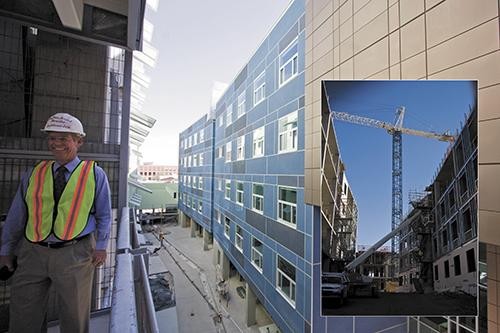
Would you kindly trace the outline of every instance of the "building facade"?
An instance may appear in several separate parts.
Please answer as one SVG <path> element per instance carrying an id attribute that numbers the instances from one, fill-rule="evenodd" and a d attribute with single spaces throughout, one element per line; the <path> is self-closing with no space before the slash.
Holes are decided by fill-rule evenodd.
<path id="1" fill-rule="evenodd" d="M 388 317 L 320 317 L 321 306 L 320 273 L 326 250 L 332 250 L 321 239 L 326 222 L 334 230 L 333 216 L 339 216 L 343 171 L 333 128 L 330 123 L 326 98 L 322 92 L 322 80 L 353 79 L 477 79 L 479 95 L 479 128 L 484 128 L 487 134 L 483 140 L 479 136 L 479 148 L 497 139 L 498 103 L 495 98 L 500 83 L 498 9 L 497 1 L 489 0 L 478 6 L 465 0 L 423 1 L 362 1 L 307 0 L 293 1 L 264 41 L 236 77 L 217 104 L 214 119 L 213 227 L 214 246 L 221 255 L 215 262 L 225 268 L 229 260 L 236 268 L 279 327 L 284 331 L 338 331 L 373 331 L 416 332 L 415 327 L 426 325 L 424 318 Z M 491 183 L 485 184 L 486 194 L 479 202 L 480 215 L 486 215 L 485 226 L 500 234 L 494 224 L 499 208 L 489 194 L 498 192 Z M 498 153 L 484 146 L 483 160 L 479 155 L 479 172 L 495 179 Z M 481 320 L 460 320 L 451 316 L 439 322 L 451 332 L 458 324 L 478 332 Z M 490 318 L 489 325 L 496 328 L 496 318 Z M 496 307 L 496 299 L 489 298 L 492 308 Z M 489 247 L 488 255 L 496 253 L 495 247 Z M 499 243 L 488 237 L 488 243 Z M 189 212 L 180 205 L 187 217 Z M 355 218 L 349 227 L 355 227 Z"/>
<path id="2" fill-rule="evenodd" d="M 151 163 L 145 163 L 138 166 L 137 169 L 137 173 L 140 181 L 156 181 L 173 182 L 177 181 L 178 170 L 178 166 L 160 165 L 155 165 Z"/>

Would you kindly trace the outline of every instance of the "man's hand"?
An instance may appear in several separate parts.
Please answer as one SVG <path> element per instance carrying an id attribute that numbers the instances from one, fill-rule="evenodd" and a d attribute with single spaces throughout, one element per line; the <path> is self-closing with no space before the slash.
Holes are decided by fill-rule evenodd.
<path id="1" fill-rule="evenodd" d="M 12 255 L 8 255 L 6 256 L 0 256 L 0 268 L 4 266 L 7 266 L 10 272 L 14 271 L 14 256 Z"/>
<path id="2" fill-rule="evenodd" d="M 92 261 L 93 264 L 97 267 L 103 265 L 106 260 L 107 254 L 106 250 L 94 250 Z"/>

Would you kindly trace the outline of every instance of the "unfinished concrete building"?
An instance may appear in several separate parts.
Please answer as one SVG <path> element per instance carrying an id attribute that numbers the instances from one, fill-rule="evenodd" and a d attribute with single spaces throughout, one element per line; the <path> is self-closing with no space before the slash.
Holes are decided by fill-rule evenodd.
<path id="1" fill-rule="evenodd" d="M 414 193 L 410 194 L 410 202 L 412 209 L 405 218 L 405 221 L 412 220 L 409 225 L 400 232 L 399 237 L 399 268 L 398 277 L 400 286 L 399 291 L 406 292 L 423 291 L 423 288 L 432 289 L 432 266 L 433 260 L 431 243 L 434 224 L 434 220 L 431 213 L 432 209 L 432 194 L 428 192 L 422 193 Z"/>
<path id="2" fill-rule="evenodd" d="M 321 201 L 322 239 L 322 268 L 323 272 L 332 271 L 342 271 L 346 263 L 354 259 L 356 246 L 358 212 L 356 203 L 344 172 L 345 168 L 343 163 L 340 158 L 336 136 L 332 118 L 325 100 L 322 116 L 322 131 L 321 135 L 322 143 L 322 154 Z M 326 100 L 324 93 L 322 97 Z"/>
<path id="3" fill-rule="evenodd" d="M 473 295 L 477 294 L 477 264 L 476 260 L 477 254 L 477 166 L 477 112 L 474 107 L 470 112 L 460 133 L 457 137 L 456 141 L 446 155 L 432 185 L 434 202 L 432 211 L 435 222 L 432 243 L 434 262 L 433 266 L 434 287 L 435 291 L 462 291 Z"/>

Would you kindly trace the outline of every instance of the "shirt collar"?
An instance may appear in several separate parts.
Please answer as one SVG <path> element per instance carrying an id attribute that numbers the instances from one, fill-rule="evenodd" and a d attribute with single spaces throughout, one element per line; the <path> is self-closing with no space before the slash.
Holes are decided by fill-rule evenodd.
<path id="1" fill-rule="evenodd" d="M 77 167 L 80 162 L 80 160 L 78 156 L 71 161 L 64 165 L 65 167 L 68 171 L 71 174 L 76 167 Z M 58 169 L 61 165 L 56 160 L 53 167 L 53 169 L 54 171 Z"/>

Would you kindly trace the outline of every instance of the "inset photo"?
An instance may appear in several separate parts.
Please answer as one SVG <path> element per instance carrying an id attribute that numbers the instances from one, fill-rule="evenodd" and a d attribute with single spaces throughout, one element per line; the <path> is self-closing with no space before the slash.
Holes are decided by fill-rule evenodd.
<path id="1" fill-rule="evenodd" d="M 321 197 L 322 227 L 321 300 L 323 316 L 476 316 L 478 312 L 478 286 L 477 153 L 477 81 L 322 81 L 322 123 L 323 127 Z"/>

